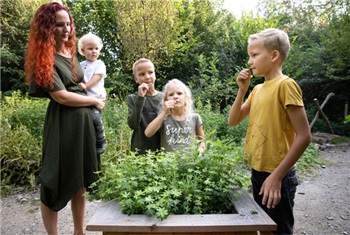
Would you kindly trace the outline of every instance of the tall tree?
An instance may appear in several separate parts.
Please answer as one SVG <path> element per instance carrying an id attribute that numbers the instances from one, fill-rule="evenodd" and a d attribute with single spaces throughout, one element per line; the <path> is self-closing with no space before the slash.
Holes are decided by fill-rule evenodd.
<path id="1" fill-rule="evenodd" d="M 36 10 L 40 5 L 50 1 L 44 0 L 29 0 L 25 1 L 21 0 L 3 0 L 1 3 L 1 45 L 0 49 L 1 59 L 1 91 L 5 92 L 8 91 L 20 90 L 24 92 L 27 90 L 24 82 L 24 72 L 23 70 L 25 53 L 29 32 L 30 22 Z"/>
<path id="2" fill-rule="evenodd" d="M 117 28 L 116 17 L 115 17 L 117 9 L 113 6 L 113 2 L 109 0 L 93 0 L 89 1 L 81 0 L 66 0 L 65 3 L 70 9 L 72 12 L 75 23 L 77 37 L 78 39 L 82 36 L 90 32 L 91 32 L 99 36 L 102 40 L 103 44 L 103 48 L 100 55 L 101 59 L 104 60 L 107 65 L 108 71 L 110 73 L 114 73 L 118 68 L 117 60 L 119 55 L 118 36 L 118 32 Z M 82 59 L 86 58 L 80 57 Z"/>
<path id="3" fill-rule="evenodd" d="M 217 38 L 215 29 L 218 27 L 217 24 L 220 16 L 215 12 L 219 9 L 218 0 L 183 0 L 178 9 L 179 15 L 179 26 L 178 45 L 175 49 L 174 54 L 174 60 L 173 67 L 175 68 L 167 70 L 168 76 L 180 78 L 186 82 L 191 81 L 191 77 L 194 75 L 198 75 L 199 63 L 199 56 L 210 57 L 215 50 L 214 49 L 215 42 Z"/>
<path id="4" fill-rule="evenodd" d="M 91 0 L 87 1 L 83 0 L 65 0 L 64 2 L 71 10 L 75 23 L 77 37 L 78 39 L 85 34 L 91 32 L 99 36 L 104 44 L 99 59 L 103 60 L 106 65 L 107 71 L 107 77 L 105 81 L 105 85 L 109 93 L 113 93 L 122 99 L 131 89 L 129 78 L 121 73 L 121 64 L 120 47 L 118 39 L 118 30 L 116 18 L 117 11 L 118 9 L 114 6 L 114 2 L 110 0 Z M 83 56 L 78 55 L 80 60 L 86 60 Z"/>
<path id="5" fill-rule="evenodd" d="M 330 22 L 327 31 L 326 36 L 322 39 L 322 43 L 324 43 L 326 48 L 326 53 L 330 56 L 327 58 L 333 58 L 329 62 L 326 67 L 326 76 L 332 79 L 341 80 L 350 80 L 350 39 L 350 0 L 339 0 L 337 1 L 329 1 L 329 7 L 330 13 L 328 17 L 330 17 Z"/>
<path id="6" fill-rule="evenodd" d="M 171 65 L 174 49 L 177 43 L 176 43 L 178 32 L 178 14 L 176 10 L 176 6 L 177 2 L 172 0 L 164 0 L 160 1 L 148 0 L 142 0 L 138 1 L 134 0 L 115 0 L 114 6 L 117 8 L 116 15 L 119 39 L 124 71 L 131 71 L 131 68 L 134 61 L 142 57 L 146 57 L 152 60 L 156 66 L 167 66 Z"/>

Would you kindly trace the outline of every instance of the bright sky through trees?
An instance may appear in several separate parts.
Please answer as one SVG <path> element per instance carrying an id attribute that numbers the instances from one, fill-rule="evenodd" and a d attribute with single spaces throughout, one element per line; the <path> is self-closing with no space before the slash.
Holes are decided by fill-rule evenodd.
<path id="1" fill-rule="evenodd" d="M 225 0 L 224 3 L 224 8 L 233 13 L 238 17 L 240 17 L 243 10 L 244 11 L 251 11 L 251 10 L 255 13 L 258 0 L 244 0 L 246 1 L 238 0 Z"/>

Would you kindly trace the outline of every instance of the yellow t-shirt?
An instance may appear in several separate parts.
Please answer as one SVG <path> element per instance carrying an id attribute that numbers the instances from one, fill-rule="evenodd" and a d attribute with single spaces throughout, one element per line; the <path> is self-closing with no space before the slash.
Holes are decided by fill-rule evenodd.
<path id="1" fill-rule="evenodd" d="M 292 79 L 286 76 L 282 76 L 265 82 L 254 87 L 246 102 L 250 104 L 250 110 L 248 126 L 246 137 L 245 150 L 245 158 L 256 171 L 271 172 L 281 163 L 288 151 L 295 137 L 295 133 L 286 111 L 287 105 L 303 106 L 302 95 L 302 91 L 296 82 Z"/>

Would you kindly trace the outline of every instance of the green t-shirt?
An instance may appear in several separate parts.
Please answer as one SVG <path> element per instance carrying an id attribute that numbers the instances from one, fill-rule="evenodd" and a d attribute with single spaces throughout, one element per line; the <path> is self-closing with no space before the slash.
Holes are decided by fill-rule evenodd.
<path id="1" fill-rule="evenodd" d="M 146 137 L 144 132 L 149 123 L 153 121 L 157 116 L 159 112 L 160 106 L 162 100 L 164 95 L 162 92 L 158 92 L 155 96 L 150 96 L 140 97 L 137 93 L 131 94 L 127 97 L 128 111 L 128 123 L 129 127 L 133 130 L 132 134 L 131 143 L 131 150 L 136 151 L 140 154 L 144 154 L 148 150 L 155 151 L 160 149 L 160 135 L 157 131 L 152 137 Z"/>

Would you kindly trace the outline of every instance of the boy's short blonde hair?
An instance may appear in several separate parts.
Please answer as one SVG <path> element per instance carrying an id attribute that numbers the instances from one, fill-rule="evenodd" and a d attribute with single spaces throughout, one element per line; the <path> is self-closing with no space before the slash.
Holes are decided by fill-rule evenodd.
<path id="1" fill-rule="evenodd" d="M 149 62 L 150 63 L 153 65 L 153 69 L 155 69 L 155 67 L 152 61 L 146 58 L 141 58 L 139 59 L 133 64 L 132 69 L 134 76 L 136 75 L 136 71 L 134 70 L 136 70 L 136 66 L 141 63 Z"/>
<path id="2" fill-rule="evenodd" d="M 262 40 L 265 47 L 268 51 L 272 52 L 273 50 L 277 50 L 280 54 L 280 56 L 282 63 L 285 62 L 288 56 L 290 48 L 290 44 L 288 35 L 284 31 L 274 28 L 268 28 L 258 33 L 250 35 L 248 41 L 248 45 L 251 41 L 256 40 Z"/>
<path id="3" fill-rule="evenodd" d="M 90 32 L 89 33 L 84 35 L 79 39 L 78 44 L 78 52 L 83 56 L 85 55 L 82 50 L 85 46 L 86 45 L 84 45 L 86 41 L 91 40 L 95 42 L 100 45 L 99 50 L 101 50 L 103 46 L 103 45 L 102 41 L 100 37 Z"/>

